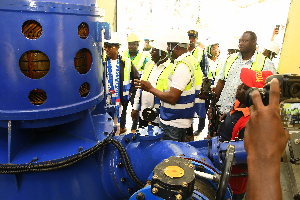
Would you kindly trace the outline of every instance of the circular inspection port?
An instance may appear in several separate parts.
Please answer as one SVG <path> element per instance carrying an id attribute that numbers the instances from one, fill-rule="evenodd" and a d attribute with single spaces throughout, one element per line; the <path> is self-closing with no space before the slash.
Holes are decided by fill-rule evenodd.
<path id="1" fill-rule="evenodd" d="M 85 39 L 88 37 L 89 33 L 89 27 L 87 23 L 86 22 L 82 22 L 78 27 L 78 34 L 80 38 Z"/>
<path id="2" fill-rule="evenodd" d="M 22 26 L 22 32 L 26 38 L 31 39 L 38 39 L 42 34 L 42 27 L 40 23 L 34 20 L 28 20 L 24 22 Z"/>
<path id="3" fill-rule="evenodd" d="M 90 91 L 90 87 L 89 83 L 86 82 L 84 83 L 80 86 L 79 93 L 81 97 L 87 97 Z"/>
<path id="4" fill-rule="evenodd" d="M 74 59 L 74 65 L 76 70 L 81 74 L 85 74 L 90 70 L 92 62 L 92 57 L 91 53 L 88 49 L 84 48 L 80 50 L 76 53 L 76 55 Z"/>
<path id="5" fill-rule="evenodd" d="M 43 52 L 36 50 L 31 50 L 26 52 L 21 56 L 21 57 L 19 61 L 19 66 L 22 73 L 26 76 L 32 79 L 39 79 L 43 77 L 49 72 L 50 68 L 50 61 L 46 54 L 43 53 Z"/>
<path id="6" fill-rule="evenodd" d="M 32 103 L 34 105 L 40 105 L 44 104 L 47 98 L 47 96 L 46 92 L 41 89 L 35 89 L 31 91 L 28 96 L 30 103 Z"/>

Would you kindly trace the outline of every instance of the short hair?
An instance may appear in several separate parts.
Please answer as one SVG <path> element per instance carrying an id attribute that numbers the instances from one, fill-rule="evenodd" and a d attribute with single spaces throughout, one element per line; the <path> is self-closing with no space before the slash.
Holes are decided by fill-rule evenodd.
<path id="1" fill-rule="evenodd" d="M 252 39 L 252 40 L 256 40 L 257 42 L 257 37 L 255 33 L 251 31 L 247 31 L 243 33 L 247 33 L 250 34 L 250 35 Z"/>

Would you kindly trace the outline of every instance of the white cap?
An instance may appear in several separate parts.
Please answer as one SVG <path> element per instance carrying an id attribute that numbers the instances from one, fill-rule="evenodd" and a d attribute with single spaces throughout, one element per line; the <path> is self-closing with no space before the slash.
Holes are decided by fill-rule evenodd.
<path id="1" fill-rule="evenodd" d="M 266 49 L 271 51 L 277 54 L 278 55 L 279 54 L 280 46 L 279 44 L 273 41 L 272 41 L 267 45 Z"/>
<path id="2" fill-rule="evenodd" d="M 166 42 L 175 43 L 185 44 L 189 44 L 190 43 L 188 35 L 186 31 L 180 28 L 173 28 L 169 30 L 167 35 Z"/>
<path id="3" fill-rule="evenodd" d="M 227 49 L 239 49 L 239 37 L 234 37 L 230 42 Z"/>
<path id="4" fill-rule="evenodd" d="M 155 38 L 153 42 L 151 42 L 151 46 L 157 49 L 167 52 L 167 43 L 165 38 L 163 37 L 164 38 L 159 37 L 161 38 Z"/>
<path id="5" fill-rule="evenodd" d="M 118 33 L 116 32 L 111 32 L 111 39 L 109 40 L 104 40 L 105 43 L 116 44 L 117 44 L 121 45 L 122 43 L 122 41 Z"/>

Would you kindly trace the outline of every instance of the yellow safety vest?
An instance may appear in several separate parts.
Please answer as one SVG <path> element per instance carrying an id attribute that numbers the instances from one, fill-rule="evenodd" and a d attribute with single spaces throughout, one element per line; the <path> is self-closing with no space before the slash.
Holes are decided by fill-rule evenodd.
<path id="1" fill-rule="evenodd" d="M 252 63 L 251 69 L 255 71 L 262 71 L 263 69 L 266 57 L 259 53 L 257 53 L 256 57 L 256 61 Z M 233 53 L 235 54 L 231 54 L 228 58 L 225 65 L 225 78 L 227 78 L 229 71 L 232 65 L 238 57 L 238 54 L 240 53 Z"/>
<path id="2" fill-rule="evenodd" d="M 178 64 L 183 63 L 188 66 L 189 69 L 191 73 L 191 79 L 187 86 L 185 88 L 175 105 L 170 104 L 166 102 L 161 101 L 160 114 L 161 119 L 162 119 L 167 121 L 181 118 L 182 119 L 186 119 L 193 118 L 195 110 L 194 111 L 195 99 L 195 90 L 196 92 L 195 85 L 195 70 L 198 63 L 194 55 L 188 55 L 178 62 L 172 66 L 171 72 L 170 75 L 173 75 L 178 65 Z M 169 85 L 168 84 L 168 88 L 167 91 L 171 90 Z"/>

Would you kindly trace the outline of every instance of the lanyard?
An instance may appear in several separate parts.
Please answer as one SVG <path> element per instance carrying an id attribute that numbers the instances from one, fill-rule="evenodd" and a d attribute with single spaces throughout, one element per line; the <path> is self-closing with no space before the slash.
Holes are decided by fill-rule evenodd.
<path id="1" fill-rule="evenodd" d="M 120 57 L 118 56 L 116 68 L 116 72 L 115 85 L 114 85 L 112 69 L 111 59 L 108 59 L 107 71 L 108 87 L 109 92 L 112 92 L 112 104 L 115 105 L 115 116 L 117 116 L 119 121 L 119 111 L 120 93 Z"/>

